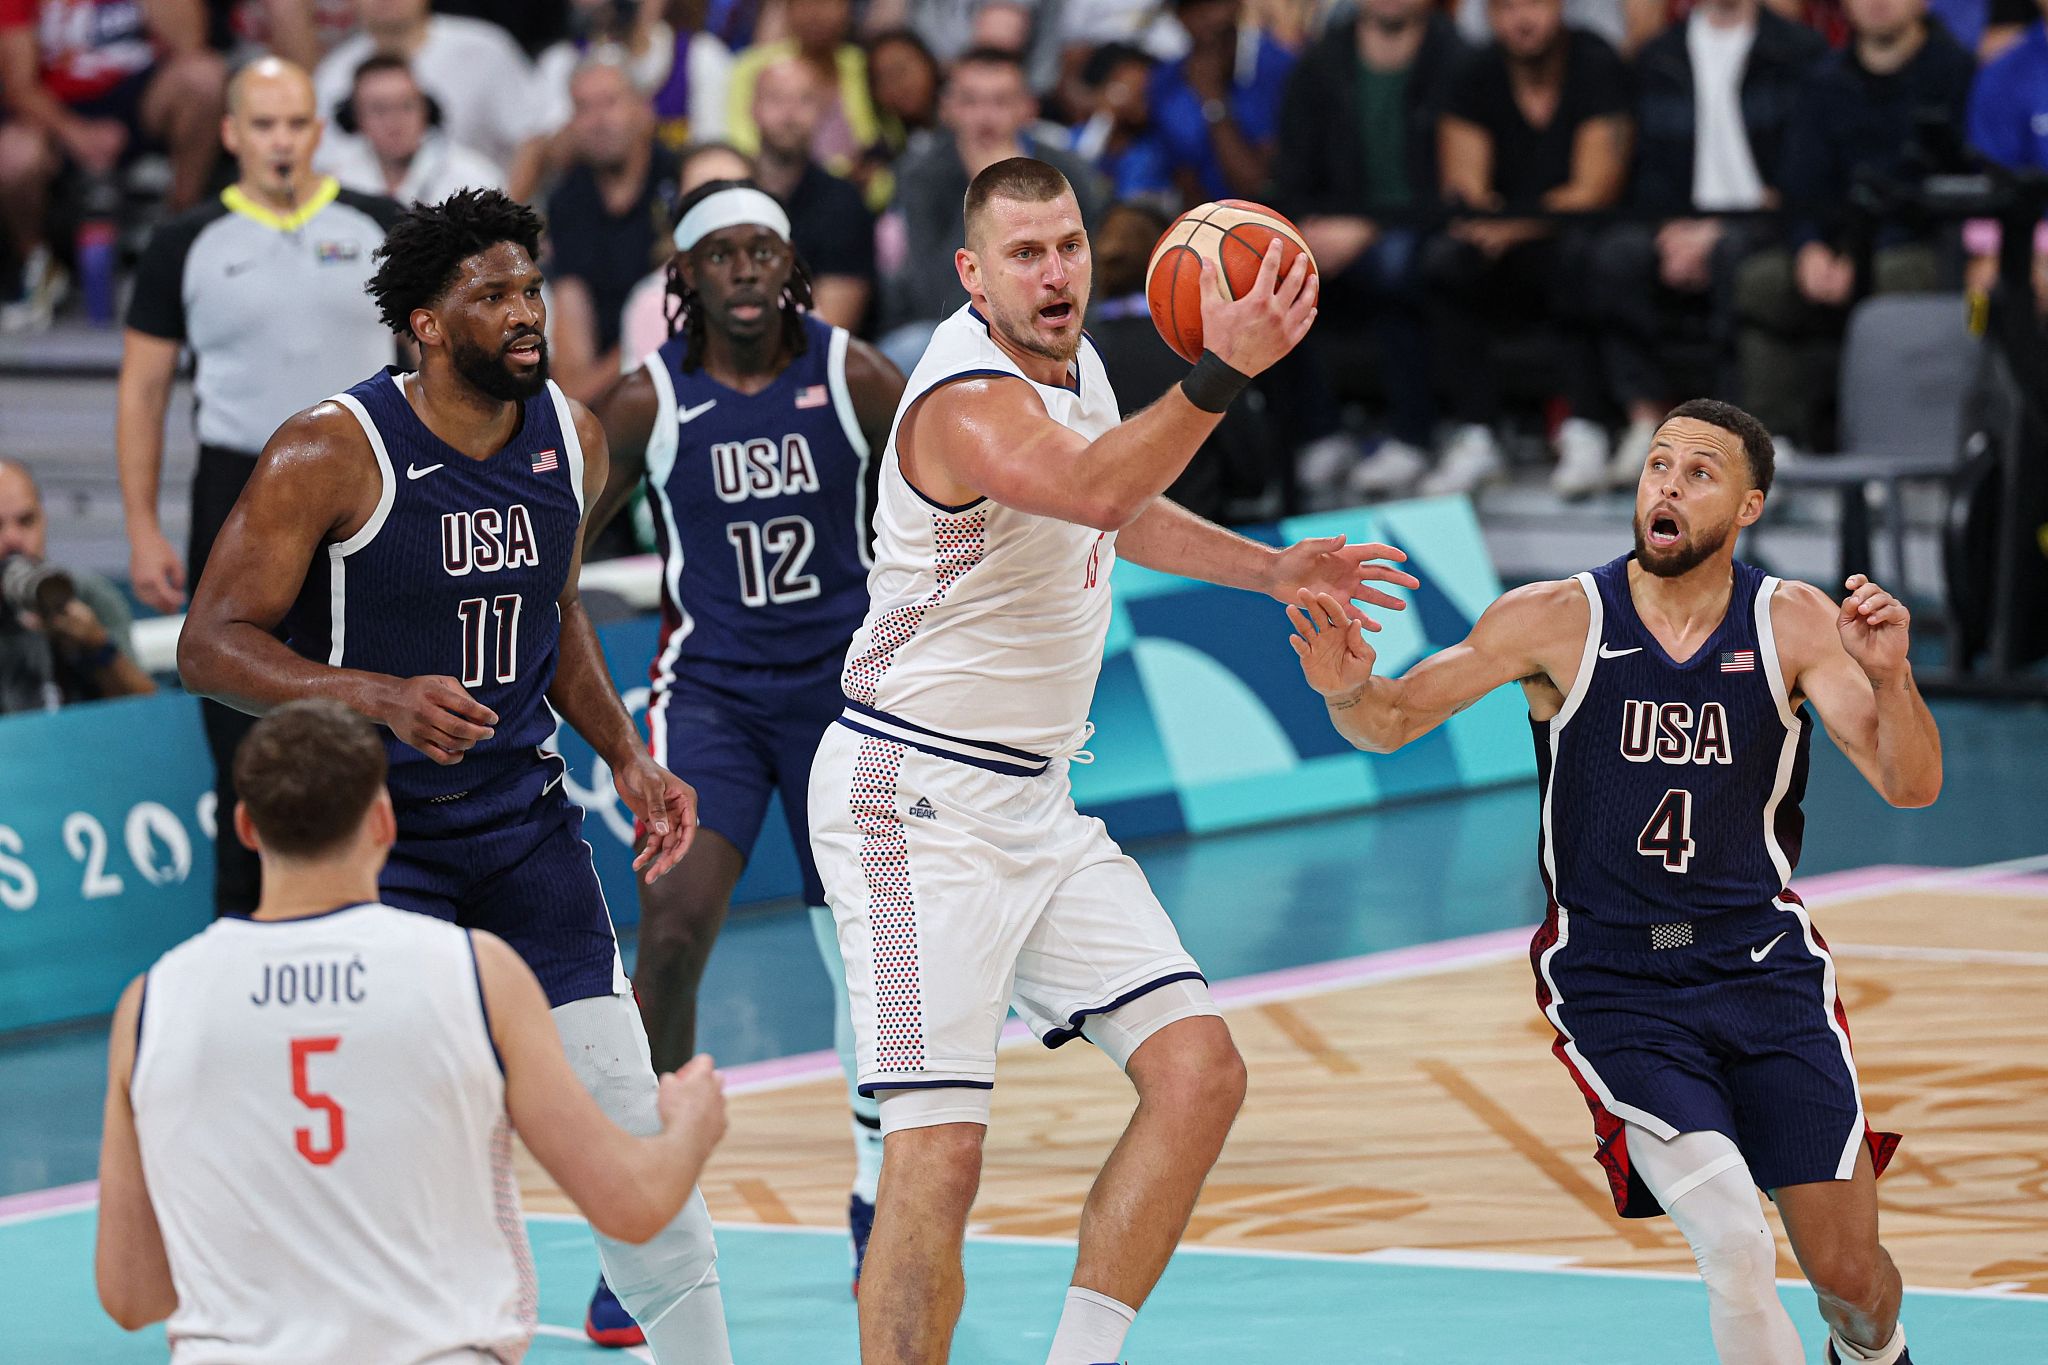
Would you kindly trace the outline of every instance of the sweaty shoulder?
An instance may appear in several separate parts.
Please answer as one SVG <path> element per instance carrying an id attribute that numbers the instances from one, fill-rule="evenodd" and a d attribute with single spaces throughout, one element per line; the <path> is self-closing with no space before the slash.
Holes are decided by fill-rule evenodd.
<path id="1" fill-rule="evenodd" d="M 972 472 L 986 469 L 1004 453 L 1029 443 L 1031 432 L 1041 426 L 1057 427 L 1031 383 L 1019 376 L 978 374 L 943 383 L 921 395 L 909 408 L 897 428 L 895 446 L 900 467 L 912 486 L 929 500 L 950 508 L 992 494 Z"/>
<path id="2" fill-rule="evenodd" d="M 1560 702 L 1577 680 L 1591 621 L 1591 611 L 1587 596 L 1577 580 L 1567 579 L 1535 582 L 1506 592 L 1486 610 L 1473 632 L 1473 642 L 1523 668 L 1525 685 L 1547 679 L 1558 690 Z"/>
<path id="3" fill-rule="evenodd" d="M 352 411 L 330 398 L 292 415 L 272 435 L 260 457 L 255 479 L 265 488 L 288 490 L 287 504 L 297 516 L 323 521 L 330 538 L 345 540 L 369 520 L 383 492 L 383 478 L 366 432 Z"/>
<path id="4" fill-rule="evenodd" d="M 1816 661 L 1824 651 L 1840 647 L 1836 624 L 1840 608 L 1821 588 L 1802 581 L 1784 580 L 1775 587 L 1770 604 L 1770 622 L 1780 659 L 1788 678 L 1795 677 L 1802 667 Z"/>

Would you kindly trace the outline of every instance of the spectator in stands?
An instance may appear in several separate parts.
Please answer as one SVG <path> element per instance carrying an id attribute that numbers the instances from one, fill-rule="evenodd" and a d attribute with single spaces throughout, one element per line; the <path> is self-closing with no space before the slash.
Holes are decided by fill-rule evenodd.
<path id="1" fill-rule="evenodd" d="M 674 27 L 665 19 L 666 0 L 572 0 L 569 6 L 570 34 L 541 53 L 536 63 L 536 86 L 543 109 L 538 125 L 559 135 L 573 115 L 567 92 L 575 68 L 592 49 L 610 44 L 620 46 L 636 87 L 653 100 L 660 139 L 671 151 L 722 136 L 733 55 L 719 38 L 701 28 Z"/>
<path id="2" fill-rule="evenodd" d="M 867 55 L 871 92 L 880 126 L 880 141 L 868 153 L 878 167 L 891 164 L 904 153 L 912 138 L 938 127 L 938 103 L 943 71 L 924 42 L 911 29 L 901 28 L 878 33 L 868 40 Z"/>
<path id="3" fill-rule="evenodd" d="M 1926 14 L 1925 0 L 1846 0 L 1853 41 L 1825 57 L 1807 79 L 1786 136 L 1781 169 L 1783 198 L 1791 215 L 1790 248 L 1758 253 L 1742 266 L 1737 286 L 1743 404 L 1772 430 L 1807 448 L 1827 443 L 1823 422 L 1834 392 L 1837 341 L 1849 306 L 1861 294 L 1936 289 L 1942 281 L 1936 228 L 1898 218 L 1873 225 L 1851 213 L 1851 191 L 1860 178 L 1898 174 L 1909 164 L 1923 120 L 1943 121 L 1960 137 L 1975 69 L 1971 56 Z M 1868 255 L 1868 273 L 1859 272 L 1859 258 Z"/>
<path id="4" fill-rule="evenodd" d="M 791 223 L 790 239 L 812 275 L 813 312 L 832 325 L 859 330 L 873 296 L 875 278 L 874 223 L 856 187 L 822 169 L 809 155 L 816 124 L 825 114 L 826 95 L 811 65 L 792 57 L 762 70 L 757 80 L 753 112 L 761 143 L 754 181 L 783 202 Z"/>
<path id="5" fill-rule="evenodd" d="M 321 131 L 311 83 L 303 70 L 272 57 L 243 68 L 230 83 L 224 137 L 240 178 L 216 199 L 165 223 L 153 233 L 136 271 L 117 390 L 116 442 L 135 591 L 146 604 L 166 613 L 182 606 L 269 436 L 291 414 L 352 385 L 393 358 L 392 340 L 364 289 L 396 204 L 348 191 L 311 168 Z M 159 507 L 165 421 L 181 352 L 192 353 L 199 457 L 192 485 L 188 543 L 183 565 L 162 530 Z M 216 909 L 247 914 L 257 895 L 256 861 L 235 840 L 216 840 Z M 215 703 L 202 702 L 202 716 L 217 767 L 220 810 L 233 810 L 232 755 L 254 718 Z"/>
<path id="6" fill-rule="evenodd" d="M 965 303 L 953 257 L 963 238 L 962 203 L 971 178 L 996 161 L 1024 154 L 1056 166 L 1074 187 L 1085 223 L 1092 229 L 1098 222 L 1105 198 L 1098 177 L 1076 154 L 1042 141 L 1029 130 L 1037 105 L 1016 54 L 979 48 L 960 57 L 950 73 L 941 105 L 944 130 L 906 156 L 897 171 L 898 197 L 877 232 L 882 256 L 885 334 L 877 344 L 900 369 L 910 372 L 937 324 Z"/>
<path id="7" fill-rule="evenodd" d="M 1426 472 L 1435 419 L 1428 341 L 1420 293 L 1420 219 L 1435 206 L 1438 185 L 1437 124 L 1453 73 L 1467 53 L 1451 22 L 1427 0 L 1364 0 L 1353 24 L 1333 24 L 1304 54 L 1289 80 L 1283 101 L 1271 193 L 1274 205 L 1296 219 L 1319 265 L 1322 293 L 1319 331 L 1307 345 L 1326 356 L 1332 329 L 1370 329 L 1376 343 L 1381 388 L 1388 400 L 1390 438 L 1348 472 L 1350 492 L 1364 497 L 1404 493 Z M 1347 470 L 1335 460 L 1321 467 L 1305 453 L 1300 478 L 1311 487 L 1326 487 Z M 1314 449 L 1342 457 L 1343 447 L 1320 442 Z"/>
<path id="8" fill-rule="evenodd" d="M 40 491 L 29 469 L 17 462 L 0 457 L 0 713 L 51 709 L 75 702 L 152 693 L 156 686 L 135 660 L 129 609 L 114 583 L 95 573 L 46 565 L 47 527 Z M 40 588 L 48 601 L 61 604 L 53 614 L 28 609 L 11 600 L 18 591 Z"/>
<path id="9" fill-rule="evenodd" d="M 625 305 L 618 351 L 622 371 L 629 372 L 638 367 L 646 355 L 669 337 L 666 289 L 667 247 L 659 247 L 660 262 L 636 284 Z M 687 147 L 681 154 L 675 199 L 679 205 L 695 189 L 714 180 L 750 180 L 755 178 L 756 163 L 726 143 L 716 142 Z"/>
<path id="10" fill-rule="evenodd" d="M 1095 51 L 1080 71 L 1080 85 L 1089 101 L 1084 120 L 1073 128 L 1069 147 L 1093 165 L 1118 200 L 1147 196 L 1178 209 L 1180 193 L 1174 177 L 1171 155 L 1151 124 L 1147 88 L 1156 62 L 1145 50 L 1124 44 L 1107 44 Z"/>
<path id="11" fill-rule="evenodd" d="M 363 31 L 333 49 L 314 72 L 319 111 L 329 118 L 350 93 L 358 67 L 373 54 L 394 55 L 408 62 L 421 89 L 436 99 L 444 118 L 443 129 L 454 141 L 482 153 L 509 173 L 522 145 L 539 130 L 539 102 L 535 97 L 532 66 L 525 54 L 503 29 L 479 19 L 430 13 L 429 0 L 357 0 Z"/>
<path id="12" fill-rule="evenodd" d="M 309 70 L 351 34 L 357 22 L 353 0 L 225 0 L 209 0 L 216 15 L 216 35 L 230 52 L 230 61 L 268 54 L 276 55 Z M 220 31 L 224 20 L 225 34 Z"/>
<path id="13" fill-rule="evenodd" d="M 1174 13 L 1189 42 L 1187 55 L 1154 71 L 1150 93 L 1151 117 L 1173 159 L 1173 173 L 1187 205 L 1229 197 L 1250 197 L 1262 192 L 1268 179 L 1282 96 L 1295 57 L 1264 32 L 1241 28 L 1243 0 L 1174 0 Z"/>
<path id="14" fill-rule="evenodd" d="M 162 146 L 172 162 L 167 204 L 174 211 L 191 207 L 203 195 L 218 154 L 225 66 L 206 46 L 206 16 L 200 0 L 163 0 L 146 6 L 125 0 L 0 0 L 0 195 L 0 236 L 11 237 L 22 262 L 19 283 L 0 279 L 0 303 L 14 297 L 26 305 L 11 316 L 15 325 L 46 325 L 61 282 L 45 239 L 50 188 L 68 162 L 89 177 L 111 177 L 125 161 L 148 145 Z"/>
<path id="15" fill-rule="evenodd" d="M 620 372 L 619 339 L 624 306 L 636 283 L 667 253 L 665 246 L 674 215 L 679 160 L 655 141 L 651 103 L 636 90 L 627 69 L 604 48 L 584 60 L 571 82 L 575 112 L 569 128 L 574 161 L 548 200 L 551 358 L 555 379 L 569 395 L 588 402 L 603 392 Z"/>
<path id="16" fill-rule="evenodd" d="M 1970 100 L 1968 131 L 1970 144 L 1994 163 L 2015 170 L 2048 171 L 2048 24 L 2038 19 L 2003 54 L 1979 70 Z M 1973 294 L 1988 295 L 1997 276 L 2000 229 L 1997 221 L 1985 220 L 1967 224 L 1964 240 L 1970 254 L 1967 282 Z M 2034 273 L 2037 301 L 2048 307 L 2048 224 L 2035 233 Z"/>
<path id="17" fill-rule="evenodd" d="M 339 136 L 324 138 L 315 163 L 349 189 L 406 203 L 437 203 L 461 188 L 504 188 L 504 170 L 483 155 L 454 142 L 441 128 L 438 105 L 420 89 L 407 62 L 395 56 L 382 54 L 369 57 L 358 69 L 351 95 L 335 113 Z"/>
<path id="18" fill-rule="evenodd" d="M 882 124 L 884 142 L 898 155 L 913 135 L 938 126 L 938 104 L 943 72 L 934 55 L 912 29 L 892 29 L 876 35 L 868 40 L 868 67 L 872 97 Z"/>
<path id="19" fill-rule="evenodd" d="M 1606 378 L 1630 422 L 1610 467 L 1610 483 L 1627 488 L 1637 483 L 1657 428 L 1677 395 L 1657 345 L 1675 315 L 1703 318 L 1716 355 L 1732 361 L 1735 344 L 1735 280 L 1743 260 L 1776 241 L 1776 230 L 1759 222 L 1708 216 L 1774 208 L 1780 199 L 1781 152 L 1802 84 L 1826 48 L 1817 34 L 1752 0 L 1701 0 L 1685 20 L 1649 41 L 1636 61 L 1638 147 L 1632 202 L 1659 222 L 1626 222 L 1603 232 L 1594 255 L 1593 296 Z M 1738 382 L 1732 374 L 1716 376 L 1715 390 L 1732 399 Z"/>
<path id="20" fill-rule="evenodd" d="M 1555 332 L 1558 381 L 1572 414 L 1558 430 L 1554 490 L 1577 497 L 1605 485 L 1611 452 L 1608 432 L 1597 420 L 1606 402 L 1584 301 L 1590 245 L 1586 231 L 1542 217 L 1462 219 L 1425 249 L 1424 273 L 1441 391 L 1457 425 L 1436 469 L 1420 486 L 1428 494 L 1468 493 L 1504 471 L 1504 461 L 1493 427 L 1501 409 L 1501 381 L 1493 334 L 1500 328 L 1544 324 Z M 1564 25 L 1560 0 L 1488 0 L 1496 40 L 1468 57 L 1454 78 L 1439 129 L 1444 197 L 1451 203 L 1502 214 L 1569 214 L 1608 209 L 1618 204 L 1625 184 L 1630 136 L 1628 75 L 1614 49 L 1594 34 Z"/>
<path id="21" fill-rule="evenodd" d="M 1088 330 L 1126 417 L 1150 405 L 1188 374 L 1188 366 L 1165 343 L 1152 321 L 1146 295 L 1146 273 L 1154 245 L 1171 217 L 1150 198 L 1111 205 L 1091 238 L 1094 277 L 1087 318 Z M 1262 405 L 1253 393 L 1231 407 L 1166 495 L 1208 519 L 1223 520 L 1233 499 L 1255 497 L 1265 489 L 1274 447 Z"/>
<path id="22" fill-rule="evenodd" d="M 790 37 L 780 42 L 760 44 L 738 55 L 728 91 L 727 137 L 744 153 L 752 157 L 760 152 L 760 133 L 753 119 L 754 88 L 762 70 L 795 56 L 812 66 L 827 94 L 826 109 L 812 138 L 811 157 L 832 174 L 850 178 L 859 172 L 862 155 L 880 139 L 880 126 L 869 92 L 865 51 L 850 40 L 852 12 L 850 0 L 785 0 Z M 887 201 L 890 185 L 884 176 L 869 180 L 868 204 L 878 211 Z"/>

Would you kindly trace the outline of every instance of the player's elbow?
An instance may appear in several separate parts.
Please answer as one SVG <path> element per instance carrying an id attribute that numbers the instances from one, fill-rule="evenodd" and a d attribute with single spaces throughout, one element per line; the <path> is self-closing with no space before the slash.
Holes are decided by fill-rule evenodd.
<path id="1" fill-rule="evenodd" d="M 1085 495 L 1080 505 L 1075 510 L 1075 520 L 1093 529 L 1107 533 L 1119 532 L 1135 521 L 1149 503 L 1150 499 L 1107 493 Z"/>
<path id="2" fill-rule="evenodd" d="M 185 690 L 196 695 L 211 697 L 218 651 L 213 647 L 211 632 L 196 627 L 190 615 L 180 633 L 176 650 L 176 662 L 179 679 Z"/>
<path id="3" fill-rule="evenodd" d="M 97 1276 L 98 1298 L 105 1312 L 124 1331 L 134 1332 L 167 1318 L 175 1308 L 175 1295 L 168 1303 L 160 1301 L 161 1296 L 143 1291 L 133 1277 L 110 1273 L 103 1268 Z"/>
<path id="4" fill-rule="evenodd" d="M 643 1197 L 627 1197 L 619 1200 L 613 1206 L 599 1210 L 584 1210 L 593 1228 L 604 1237 L 634 1245 L 644 1244 L 658 1235 L 671 1219 L 661 1217 L 661 1211 L 649 1200 Z"/>
<path id="5" fill-rule="evenodd" d="M 1939 796 L 1942 786 L 1942 774 L 1938 769 L 1929 774 L 1895 782 L 1889 785 L 1885 793 L 1886 800 L 1893 807 L 1903 809 L 1920 809 L 1932 805 Z"/>

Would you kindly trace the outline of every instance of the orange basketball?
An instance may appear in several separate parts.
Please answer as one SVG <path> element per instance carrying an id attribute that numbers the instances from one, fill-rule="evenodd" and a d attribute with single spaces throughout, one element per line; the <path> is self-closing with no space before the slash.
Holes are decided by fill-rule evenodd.
<path id="1" fill-rule="evenodd" d="M 1147 298 L 1151 315 L 1165 342 L 1184 359 L 1194 363 L 1203 351 L 1200 259 L 1205 256 L 1217 262 L 1226 291 L 1235 299 L 1253 286 L 1268 246 L 1276 237 L 1282 244 L 1281 270 L 1283 277 L 1297 255 L 1308 254 L 1311 274 L 1317 267 L 1297 227 L 1283 215 L 1250 200 L 1228 199 L 1199 205 L 1178 217 L 1157 242 L 1147 272 Z"/>

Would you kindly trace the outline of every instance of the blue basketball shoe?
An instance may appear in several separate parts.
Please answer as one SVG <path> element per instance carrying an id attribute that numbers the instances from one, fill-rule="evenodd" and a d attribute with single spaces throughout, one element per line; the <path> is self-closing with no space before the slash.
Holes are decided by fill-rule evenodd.
<path id="1" fill-rule="evenodd" d="M 852 1294 L 858 1299 L 860 1279 L 874 1220 L 875 1205 L 853 1194 L 849 1199 L 848 1215 L 852 1249 Z"/>
<path id="2" fill-rule="evenodd" d="M 645 1334 L 637 1323 L 618 1301 L 602 1274 L 589 1304 L 584 1330 L 589 1339 L 601 1346 L 615 1349 L 645 1345 Z"/>

